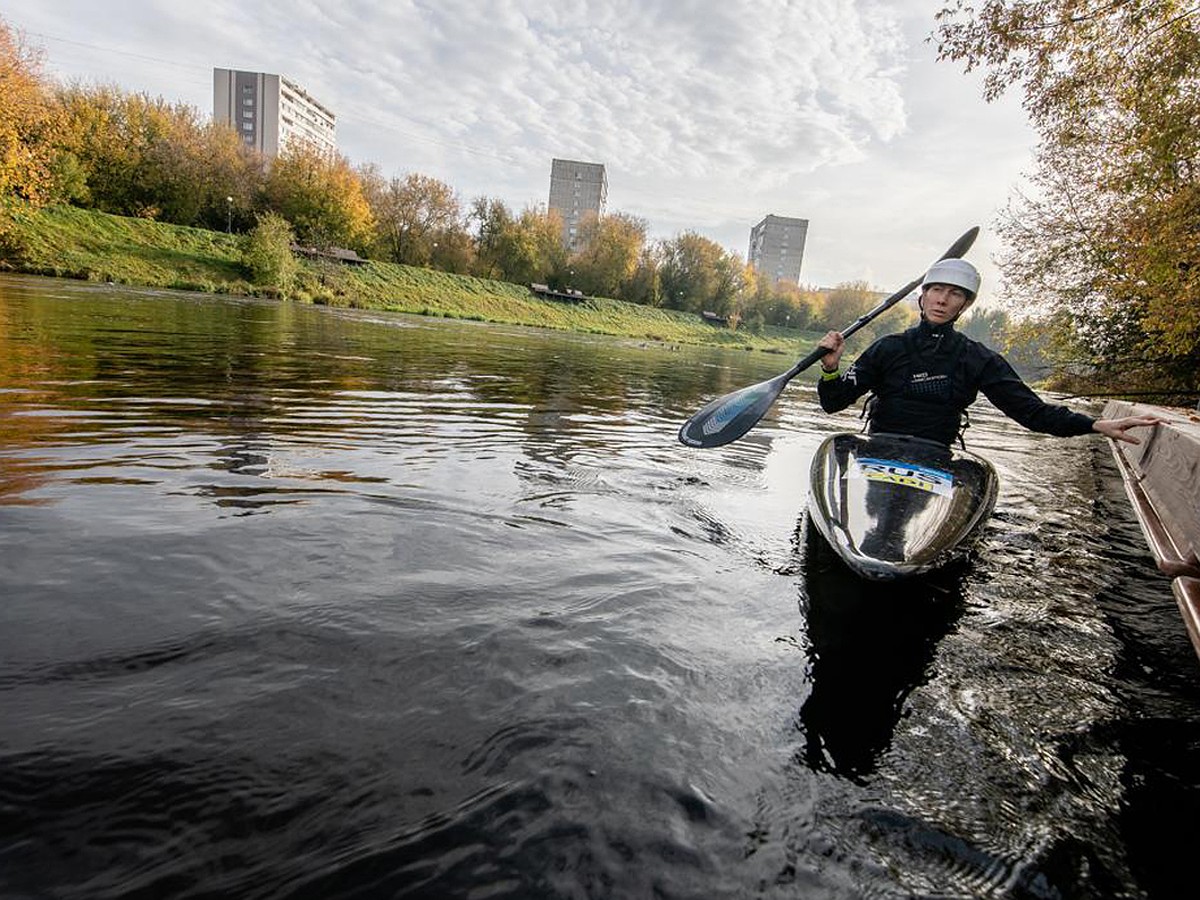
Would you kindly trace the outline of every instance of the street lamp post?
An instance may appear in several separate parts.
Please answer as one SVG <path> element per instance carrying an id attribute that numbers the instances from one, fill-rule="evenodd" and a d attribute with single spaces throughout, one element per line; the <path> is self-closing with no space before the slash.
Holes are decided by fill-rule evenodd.
<path id="1" fill-rule="evenodd" d="M 226 196 L 227 206 L 227 233 L 231 233 L 232 227 L 232 208 L 233 200 L 232 196 Z"/>

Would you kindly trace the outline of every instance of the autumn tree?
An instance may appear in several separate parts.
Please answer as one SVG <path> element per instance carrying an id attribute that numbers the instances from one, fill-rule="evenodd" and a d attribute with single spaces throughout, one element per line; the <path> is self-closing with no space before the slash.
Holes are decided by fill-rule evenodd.
<path id="1" fill-rule="evenodd" d="M 840 329 L 872 309 L 878 303 L 880 298 L 878 292 L 873 291 L 865 281 L 842 282 L 826 293 L 824 304 L 817 326 L 826 329 Z"/>
<path id="2" fill-rule="evenodd" d="M 773 279 L 748 265 L 741 300 L 742 322 L 745 327 L 756 329 L 766 325 L 782 327 L 806 328 L 811 320 L 811 310 L 800 301 L 801 291 L 796 283 Z"/>
<path id="3" fill-rule="evenodd" d="M 745 270 L 740 305 L 740 325 L 754 331 L 759 331 L 770 322 L 771 302 L 773 295 L 770 284 L 770 279 L 762 276 L 753 266 L 748 264 Z"/>
<path id="4" fill-rule="evenodd" d="M 170 105 L 162 100 L 154 100 L 143 94 L 128 94 L 111 85 L 84 86 L 78 84 L 60 88 L 59 98 L 64 114 L 63 147 L 80 161 L 86 188 L 81 192 L 87 206 L 114 214 L 158 218 L 166 196 L 175 193 L 171 175 L 163 184 L 165 160 L 173 154 L 163 146 L 169 142 L 172 129 Z"/>
<path id="5" fill-rule="evenodd" d="M 819 299 L 815 300 L 794 282 L 772 280 L 752 271 L 748 276 L 747 289 L 743 301 L 743 321 L 749 325 L 757 321 L 763 324 L 796 329 L 808 329 L 814 320 L 814 302 L 823 307 Z"/>
<path id="6" fill-rule="evenodd" d="M 454 189 L 440 180 L 416 173 L 410 173 L 402 177 L 394 177 L 382 183 L 371 177 L 371 186 L 366 195 L 374 216 L 376 243 L 385 258 L 395 262 L 411 265 L 429 265 L 436 254 L 436 250 L 444 244 L 448 250 L 461 230 L 461 204 Z"/>
<path id="7" fill-rule="evenodd" d="M 195 107 L 101 85 L 85 86 L 76 84 L 59 89 L 58 96 L 63 118 L 61 148 L 66 157 L 77 162 L 81 184 L 68 197 L 81 205 L 116 214 L 148 217 L 176 224 L 225 229 L 236 207 L 239 224 L 249 221 L 262 181 L 262 163 L 256 152 L 245 146 L 232 128 L 204 120 Z"/>
<path id="8" fill-rule="evenodd" d="M 441 271 L 463 274 L 471 274 L 475 268 L 475 245 L 462 221 L 454 224 L 435 234 L 435 240 L 431 248 L 430 266 Z"/>
<path id="9" fill-rule="evenodd" d="M 41 72 L 39 56 L 28 49 L 6 24 L 0 19 L 0 242 L 10 239 L 9 225 L 13 211 L 18 203 L 40 204 L 53 197 L 55 186 L 55 168 L 58 157 L 56 141 L 59 122 L 56 105 Z"/>
<path id="10" fill-rule="evenodd" d="M 322 246 L 335 246 L 365 250 L 373 238 L 374 219 L 359 177 L 344 156 L 324 150 L 308 142 L 289 141 L 270 164 L 264 188 L 268 208 L 284 217 L 291 223 L 300 242 Z"/>
<path id="11" fill-rule="evenodd" d="M 814 290 L 802 288 L 796 284 L 776 282 L 774 295 L 776 299 L 773 324 L 804 330 L 810 329 L 814 320 L 817 303 Z"/>
<path id="12" fill-rule="evenodd" d="M 1079 337 L 1071 327 L 1067 310 L 1058 310 L 1040 318 L 1011 318 L 1006 329 L 1003 348 L 1006 358 L 1022 378 L 1049 388 L 1070 392 L 1083 387 L 1090 374 L 1091 366 L 1079 362 L 1088 358 L 1086 351 L 1079 344 Z"/>
<path id="13" fill-rule="evenodd" d="M 689 230 L 661 244 L 659 274 L 663 306 L 690 312 L 711 312 L 725 317 L 737 312 L 737 302 L 744 285 L 744 263 L 740 257 L 728 251 L 712 240 Z"/>
<path id="14" fill-rule="evenodd" d="M 582 249 L 569 259 L 569 265 L 574 271 L 574 285 L 586 293 L 608 297 L 623 297 L 627 286 L 631 285 L 646 243 L 647 225 L 645 220 L 622 213 L 614 213 L 599 218 L 593 217 L 586 220 L 581 237 Z"/>
<path id="15" fill-rule="evenodd" d="M 539 207 L 529 207 L 516 217 L 501 200 L 481 197 L 472 202 L 469 220 L 474 229 L 476 274 L 522 284 L 537 282 L 563 287 L 570 276 L 567 251 L 562 242 L 562 220 L 557 214 Z"/>
<path id="16" fill-rule="evenodd" d="M 526 284 L 533 281 L 546 282 L 557 288 L 565 287 L 568 279 L 567 251 L 562 242 L 562 221 L 558 214 L 541 207 L 527 207 L 511 224 L 502 240 L 505 279 L 515 283 Z"/>
<path id="17" fill-rule="evenodd" d="M 960 0 L 938 13 L 937 39 L 940 57 L 985 70 L 984 97 L 993 99 L 1014 85 L 1023 91 L 1024 105 L 1040 137 L 1033 192 L 1013 199 L 999 226 L 1009 248 L 1001 263 L 1012 293 L 1020 293 L 1073 333 L 1072 343 L 1100 386 L 1195 392 L 1200 388 L 1200 137 L 1200 96 L 1195 75 L 1200 69 L 1200 7 L 1173 0 Z"/>
<path id="18" fill-rule="evenodd" d="M 149 205 L 157 206 L 159 218 L 164 221 L 219 230 L 233 226 L 235 212 L 239 226 L 251 221 L 264 180 L 263 161 L 258 152 L 246 145 L 236 131 L 227 125 L 202 120 L 195 107 L 177 104 L 167 108 L 162 135 L 145 149 L 138 187 Z"/>
<path id="19" fill-rule="evenodd" d="M 660 306 L 662 301 L 660 267 L 660 261 L 653 245 L 645 245 L 640 252 L 632 274 L 623 286 L 619 294 L 619 299 L 649 306 Z"/>
<path id="20" fill-rule="evenodd" d="M 199 145 L 207 164 L 197 185 L 199 199 L 196 225 L 216 230 L 230 229 L 236 232 L 243 231 L 256 221 L 255 216 L 260 206 L 266 175 L 263 158 L 255 149 L 246 145 L 241 136 L 234 128 L 223 123 L 209 122 L 203 128 L 199 137 Z"/>
<path id="21" fill-rule="evenodd" d="M 475 250 L 475 274 L 487 278 L 501 278 L 503 270 L 504 236 L 512 224 L 513 218 L 510 209 L 500 200 L 495 198 L 479 197 L 472 201 L 468 218 L 469 227 L 474 228 L 473 235 Z"/>
<path id="22" fill-rule="evenodd" d="M 1062 315 L 1041 319 L 1029 318 L 1015 319 L 1002 309 L 973 306 L 957 327 L 963 334 L 1004 353 L 1008 361 L 1025 380 L 1063 388 L 1072 377 L 1065 374 L 1071 367 L 1070 356 L 1079 357 L 1079 348 L 1071 347 L 1069 342 L 1074 335 L 1067 324 L 1054 319 L 1062 319 Z M 1061 374 L 1054 379 L 1052 371 L 1057 365 L 1050 360 L 1054 354 Z M 1062 330 L 1065 340 L 1055 336 L 1055 330 Z"/>

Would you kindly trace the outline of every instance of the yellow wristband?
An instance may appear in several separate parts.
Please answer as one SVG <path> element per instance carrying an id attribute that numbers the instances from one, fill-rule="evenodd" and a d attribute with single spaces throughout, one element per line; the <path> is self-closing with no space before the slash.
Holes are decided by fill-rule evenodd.
<path id="1" fill-rule="evenodd" d="M 835 369 L 832 371 L 826 371 L 822 366 L 822 371 L 821 380 L 832 380 L 838 378 L 840 374 L 840 367 Z"/>

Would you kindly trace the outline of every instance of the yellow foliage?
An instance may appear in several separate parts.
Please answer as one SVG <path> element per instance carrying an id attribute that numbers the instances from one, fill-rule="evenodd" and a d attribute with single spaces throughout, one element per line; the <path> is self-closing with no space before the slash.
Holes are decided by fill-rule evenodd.
<path id="1" fill-rule="evenodd" d="M 294 225 L 299 241 L 363 249 L 372 241 L 375 219 L 364 192 L 361 178 L 343 155 L 326 152 L 310 143 L 290 142 L 270 165 L 266 180 L 265 191 L 270 207 Z"/>
<path id="2" fill-rule="evenodd" d="M 1156 389 L 1200 389 L 1200 135 L 1200 8 L 1184 0 L 1156 0 L 1150 3 L 1103 0 L 957 0 L 936 15 L 939 57 L 988 70 L 983 89 L 989 100 L 1017 84 L 1040 140 L 1033 192 L 1016 199 L 999 223 L 1008 248 L 1001 262 L 1010 295 L 1022 295 L 1022 306 L 1060 313 L 1075 338 L 1067 344 L 1076 371 L 1099 382 L 1155 382 Z"/>
<path id="3" fill-rule="evenodd" d="M 53 99 L 41 74 L 39 57 L 25 46 L 4 21 L 0 19 L 0 198 L 6 205 L 15 198 L 38 204 L 47 199 L 53 188 L 53 165 L 58 118 Z"/>

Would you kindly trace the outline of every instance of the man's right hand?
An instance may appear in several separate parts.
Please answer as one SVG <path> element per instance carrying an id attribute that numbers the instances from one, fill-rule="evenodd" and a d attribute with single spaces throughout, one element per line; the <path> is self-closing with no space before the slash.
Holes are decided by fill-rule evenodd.
<path id="1" fill-rule="evenodd" d="M 836 331 L 830 331 L 819 341 L 818 346 L 829 351 L 821 358 L 822 365 L 825 370 L 832 372 L 838 368 L 845 345 L 845 340 L 842 334 Z"/>

